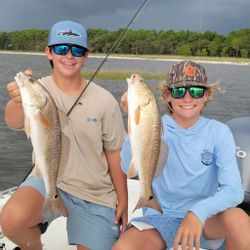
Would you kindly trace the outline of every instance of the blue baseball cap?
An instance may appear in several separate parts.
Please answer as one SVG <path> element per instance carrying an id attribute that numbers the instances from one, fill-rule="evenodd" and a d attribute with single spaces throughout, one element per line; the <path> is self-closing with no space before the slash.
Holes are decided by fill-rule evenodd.
<path id="1" fill-rule="evenodd" d="M 51 29 L 49 34 L 48 41 L 48 46 L 50 46 L 58 44 L 72 44 L 81 46 L 87 49 L 88 49 L 87 38 L 87 34 L 86 30 L 81 24 L 68 20 L 66 21 L 61 21 L 54 24 Z"/>

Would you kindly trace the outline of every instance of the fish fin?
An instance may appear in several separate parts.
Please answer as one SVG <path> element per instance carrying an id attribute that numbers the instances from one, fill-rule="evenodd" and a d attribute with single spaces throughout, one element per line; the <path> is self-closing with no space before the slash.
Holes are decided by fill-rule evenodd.
<path id="1" fill-rule="evenodd" d="M 32 164 L 34 165 L 36 162 L 36 157 L 34 151 L 32 153 Z"/>
<path id="2" fill-rule="evenodd" d="M 25 118 L 24 125 L 24 130 L 28 139 L 30 138 L 31 130 L 30 120 L 27 118 Z"/>
<path id="3" fill-rule="evenodd" d="M 44 205 L 42 209 L 42 213 L 41 218 L 44 220 L 49 220 L 53 219 L 62 215 L 62 216 L 66 217 L 68 216 L 68 212 L 66 207 L 62 199 L 59 194 L 56 194 L 56 197 L 52 198 L 50 198 L 46 197 L 45 200 Z"/>
<path id="4" fill-rule="evenodd" d="M 138 202 L 133 210 L 133 212 L 137 209 L 139 209 L 143 207 L 147 207 L 152 208 L 156 210 L 161 213 L 163 213 L 162 209 L 160 205 L 156 199 L 154 195 L 152 195 L 147 199 L 145 199 L 145 198 L 141 196 L 138 201 Z"/>
<path id="5" fill-rule="evenodd" d="M 145 102 L 137 106 L 134 112 L 134 120 L 136 125 L 138 125 L 140 121 L 140 119 L 141 107 L 145 106 L 149 104 L 151 100 L 150 98 L 149 98 L 145 100 Z"/>
<path id="6" fill-rule="evenodd" d="M 135 178 L 138 174 L 136 169 L 133 163 L 132 164 L 132 160 L 131 162 L 128 170 L 127 177 L 127 178 L 131 179 L 129 178 Z"/>
<path id="7" fill-rule="evenodd" d="M 36 118 L 37 122 L 41 124 L 45 127 L 48 128 L 52 128 L 53 126 L 52 121 L 50 119 L 40 112 L 38 112 L 36 116 Z"/>
<path id="8" fill-rule="evenodd" d="M 135 109 L 134 116 L 134 120 L 136 125 L 138 125 L 140 121 L 140 106 L 139 106 Z"/>
<path id="9" fill-rule="evenodd" d="M 32 169 L 31 176 L 38 177 L 42 177 L 43 176 L 38 166 L 36 166 Z"/>
<path id="10" fill-rule="evenodd" d="M 165 143 L 163 139 L 161 139 L 160 149 L 159 156 L 157 162 L 156 168 L 155 170 L 154 177 L 158 176 L 162 171 L 165 165 L 166 165 L 168 153 L 168 147 L 166 143 Z"/>

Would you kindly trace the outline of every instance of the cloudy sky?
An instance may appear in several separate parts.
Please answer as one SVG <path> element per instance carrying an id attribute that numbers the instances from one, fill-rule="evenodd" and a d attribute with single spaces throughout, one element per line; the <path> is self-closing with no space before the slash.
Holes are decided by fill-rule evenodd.
<path id="1" fill-rule="evenodd" d="M 11 31 L 34 28 L 39 29 L 48 29 L 56 22 L 60 20 L 68 19 L 80 22 L 87 28 L 102 28 L 110 30 L 115 30 L 126 27 L 133 16 L 144 0 L 0 0 L 0 31 Z M 250 28 L 250 0 L 148 0 L 146 6 L 130 28 L 135 29 L 148 29 L 165 30 L 172 29 L 176 31 L 183 30 L 200 31 L 198 32 L 211 31 L 215 31 L 221 34 L 228 34 L 229 32 L 243 28 Z"/>

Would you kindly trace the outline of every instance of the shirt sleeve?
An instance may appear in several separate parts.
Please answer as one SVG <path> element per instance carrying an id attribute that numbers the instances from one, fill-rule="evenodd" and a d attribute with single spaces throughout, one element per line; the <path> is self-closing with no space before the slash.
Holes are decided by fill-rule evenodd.
<path id="1" fill-rule="evenodd" d="M 124 126 L 121 112 L 119 106 L 115 102 L 115 106 L 111 112 L 109 111 L 106 116 L 103 120 L 103 136 L 104 148 L 108 150 L 116 150 L 121 149 L 126 133 Z"/>
<path id="2" fill-rule="evenodd" d="M 132 157 L 131 146 L 129 136 L 127 135 L 123 144 L 121 152 L 121 166 L 124 173 L 127 174 L 128 172 L 128 171 Z"/>
<path id="3" fill-rule="evenodd" d="M 227 126 L 226 129 L 220 130 L 220 131 L 216 139 L 215 156 L 215 164 L 218 169 L 219 188 L 215 195 L 211 197 L 205 199 L 197 203 L 190 209 L 199 219 L 203 224 L 208 217 L 210 217 L 231 207 L 235 207 L 243 201 L 244 197 L 244 191 L 241 184 L 241 180 L 237 164 L 236 157 L 236 148 L 232 133 Z"/>

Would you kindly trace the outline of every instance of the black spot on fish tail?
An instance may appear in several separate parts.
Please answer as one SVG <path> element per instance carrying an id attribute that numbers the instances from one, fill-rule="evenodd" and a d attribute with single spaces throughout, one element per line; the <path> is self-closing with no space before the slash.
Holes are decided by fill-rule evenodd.
<path id="1" fill-rule="evenodd" d="M 58 194 L 55 194 L 54 199 L 56 199 L 60 196 Z"/>
<path id="2" fill-rule="evenodd" d="M 147 200 L 148 200 L 148 201 L 153 199 L 155 197 L 152 195 L 150 196 L 149 196 Z"/>

